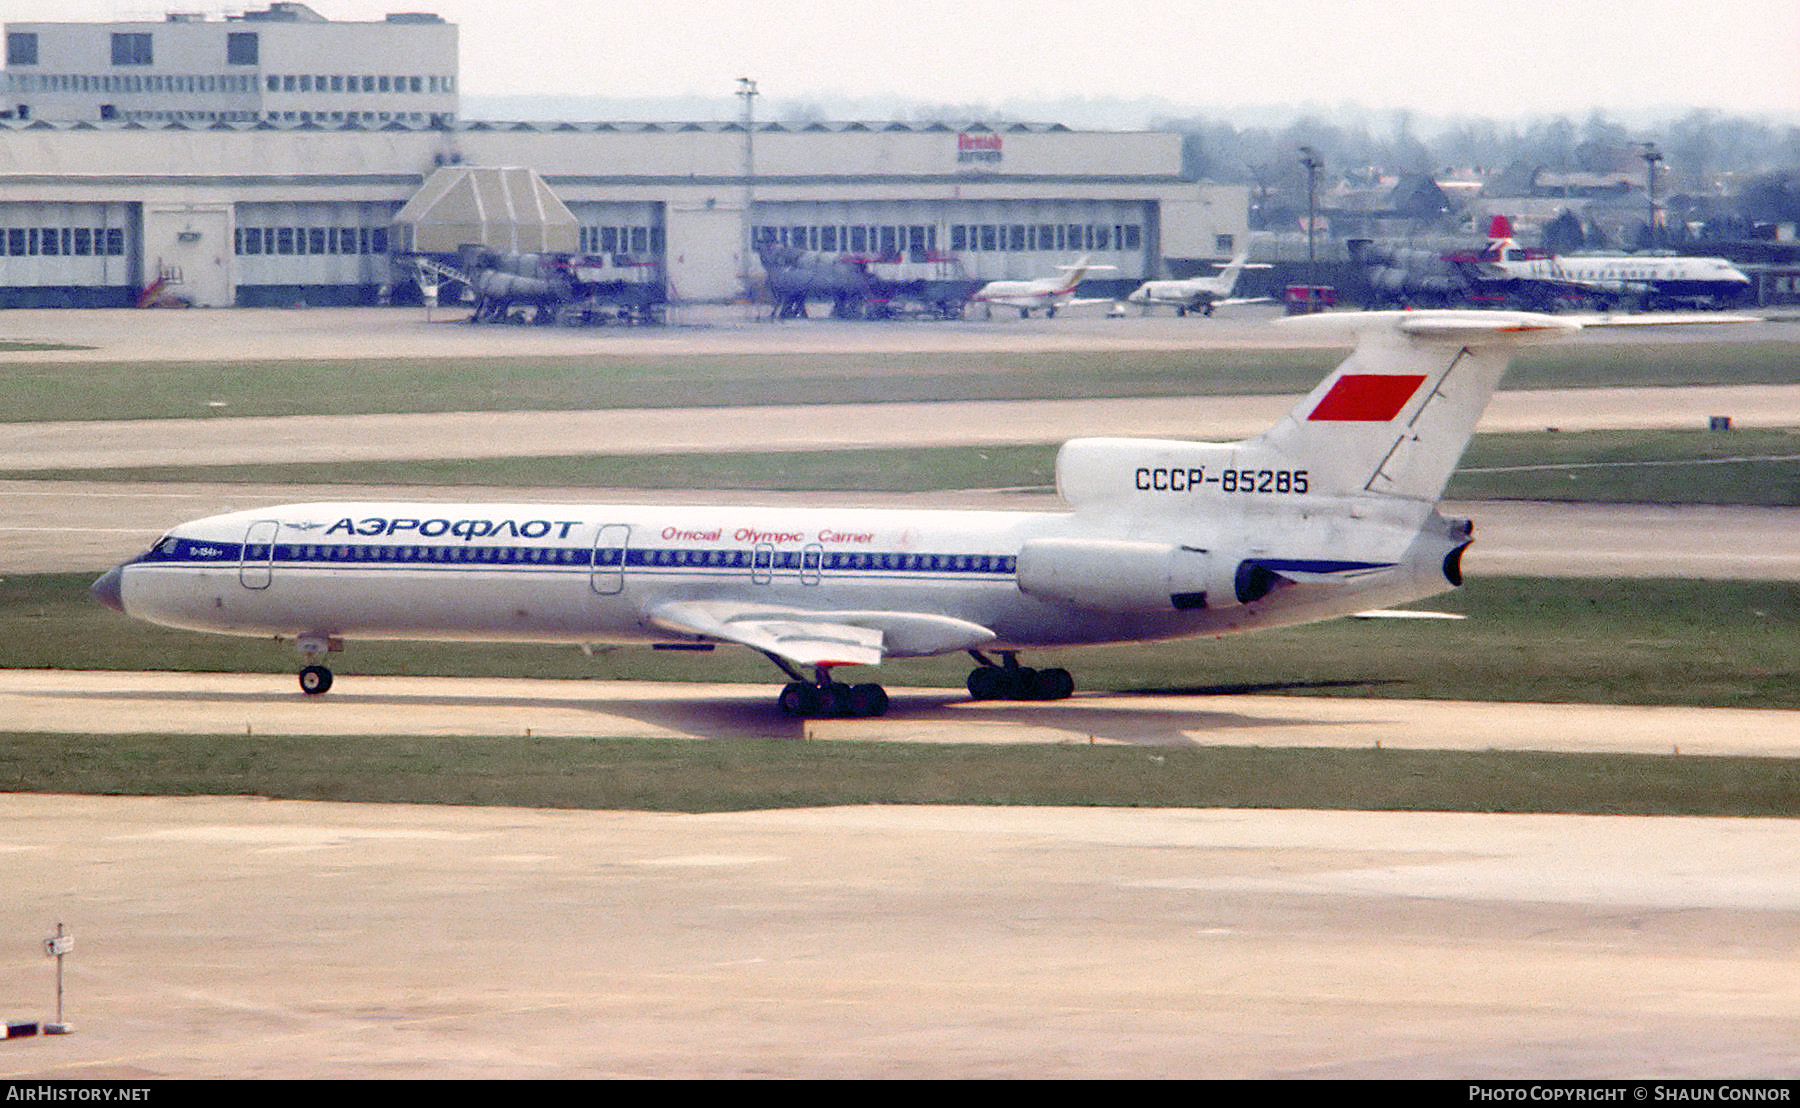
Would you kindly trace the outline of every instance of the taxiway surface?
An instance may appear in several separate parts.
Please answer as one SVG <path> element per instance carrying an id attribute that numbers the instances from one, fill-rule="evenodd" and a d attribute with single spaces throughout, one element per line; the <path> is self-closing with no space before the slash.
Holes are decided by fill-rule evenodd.
<path id="1" fill-rule="evenodd" d="M 24 940 L 0 964 L 9 1019 L 48 1012 L 53 973 L 31 941 L 63 920 L 78 940 L 67 967 L 70 1035 L 0 1043 L 0 1079 L 617 1077 L 1793 1078 L 1800 989 L 1800 843 L 1788 821 L 1407 813 L 860 807 L 698 815 L 277 802 L 250 799 L 49 797 L 0 795 L 1 932 Z"/>
<path id="2" fill-rule="evenodd" d="M 1552 751 L 1800 758 L 1800 710 L 1781 710 L 1248 695 L 1152 695 L 1084 692 L 1056 703 L 973 701 L 959 689 L 890 687 L 893 709 L 881 719 L 790 720 L 774 706 L 774 683 L 738 685 L 660 682 L 491 679 L 346 675 L 328 696 L 307 697 L 288 675 L 0 670 L 0 717 L 11 732 L 107 734 L 153 732 L 236 735 L 469 735 L 597 738 L 786 739 L 953 743 L 1041 743 Z"/>

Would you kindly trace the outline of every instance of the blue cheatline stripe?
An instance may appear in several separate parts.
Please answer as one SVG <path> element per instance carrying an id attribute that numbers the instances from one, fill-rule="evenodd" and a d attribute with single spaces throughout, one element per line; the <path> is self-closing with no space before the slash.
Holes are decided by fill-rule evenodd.
<path id="1" fill-rule="evenodd" d="M 1280 559 L 1258 558 L 1252 560 L 1254 564 L 1277 573 L 1287 571 L 1313 573 L 1343 573 L 1376 569 L 1392 568 L 1398 563 L 1315 559 Z"/>
<path id="2" fill-rule="evenodd" d="M 166 542 L 139 558 L 139 563 L 207 567 L 242 563 L 293 568 L 339 566 L 400 566 L 422 568 L 606 569 L 619 567 L 621 551 L 617 548 L 406 544 L 286 543 L 248 544 L 181 539 Z M 1016 570 L 1016 556 L 994 554 L 873 552 L 631 547 L 624 550 L 624 568 L 648 572 L 752 571 L 853 573 L 874 576 L 929 574 L 1011 576 Z M 1390 568 L 1396 563 L 1353 560 L 1257 558 L 1252 561 L 1270 571 L 1333 574 Z"/>
<path id="3" fill-rule="evenodd" d="M 396 566 L 440 568 L 618 568 L 621 552 L 616 548 L 402 544 L 255 544 L 210 542 L 182 539 L 164 543 L 136 560 L 140 563 L 200 567 L 243 564 L 294 568 L 336 566 Z M 994 554 L 815 551 L 758 551 L 747 549 L 691 548 L 630 548 L 624 551 L 624 567 L 649 572 L 723 570 L 984 575 L 1010 575 L 1017 569 L 1015 556 Z"/>

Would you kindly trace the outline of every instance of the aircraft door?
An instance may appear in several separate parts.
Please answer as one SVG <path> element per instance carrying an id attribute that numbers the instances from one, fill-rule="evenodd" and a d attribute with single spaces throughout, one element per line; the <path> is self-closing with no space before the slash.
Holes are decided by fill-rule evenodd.
<path id="1" fill-rule="evenodd" d="M 809 544 L 801 551 L 800 578 L 802 585 L 816 585 L 820 583 L 822 574 L 823 550 L 821 544 Z"/>
<path id="2" fill-rule="evenodd" d="M 599 528 L 595 540 L 590 581 L 593 592 L 603 595 L 614 595 L 622 592 L 624 587 L 624 569 L 631 526 L 623 524 L 608 524 Z"/>
<path id="3" fill-rule="evenodd" d="M 753 584 L 766 585 L 772 582 L 775 563 L 775 552 L 772 544 L 760 543 L 755 546 L 752 554 L 751 577 Z"/>
<path id="4" fill-rule="evenodd" d="M 265 589 L 271 586 L 276 537 L 280 526 L 278 521 L 265 520 L 252 523 L 247 532 L 241 553 L 239 575 L 241 585 L 248 589 Z"/>

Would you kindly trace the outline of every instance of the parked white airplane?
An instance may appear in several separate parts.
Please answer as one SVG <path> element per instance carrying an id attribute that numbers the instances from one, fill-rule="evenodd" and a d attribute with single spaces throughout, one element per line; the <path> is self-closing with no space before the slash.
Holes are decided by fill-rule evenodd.
<path id="1" fill-rule="evenodd" d="M 96 599 L 133 617 L 179 628 L 295 641 L 304 657 L 303 691 L 324 693 L 332 678 L 319 659 L 355 639 L 472 640 L 583 644 L 609 642 L 700 648 L 734 642 L 762 652 L 791 677 L 778 702 L 790 714 L 880 715 L 888 701 L 880 685 L 836 682 L 837 667 L 966 650 L 979 663 L 967 683 L 976 698 L 1060 699 L 1074 688 L 1067 670 L 1021 667 L 1017 653 L 1032 648 L 1222 635 L 1334 618 L 1441 593 L 1459 584 L 1471 523 L 1441 517 L 1434 507 L 1515 347 L 1580 330 L 1581 321 L 1522 313 L 1422 311 L 1301 316 L 1284 325 L 1355 340 L 1352 355 L 1268 432 L 1233 444 L 1093 437 L 1064 444 L 1055 468 L 1066 510 L 1049 512 L 407 503 L 310 503 L 236 512 L 182 524 L 92 586 Z"/>
<path id="2" fill-rule="evenodd" d="M 1751 294 L 1751 279 L 1726 258 L 1645 254 L 1581 254 L 1553 255 L 1543 250 L 1521 247 L 1514 241 L 1509 219 L 1497 215 L 1491 223 L 1488 249 L 1479 257 L 1485 270 L 1507 280 L 1569 290 L 1611 304 L 1637 304 L 1651 307 L 1681 304 L 1697 307 L 1729 306 L 1745 301 Z"/>
<path id="3" fill-rule="evenodd" d="M 1229 262 L 1213 277 L 1147 281 L 1127 296 L 1127 302 L 1141 305 L 1146 313 L 1155 305 L 1175 306 L 1179 317 L 1195 310 L 1209 317 L 1217 306 L 1267 302 L 1269 298 L 1234 298 L 1236 286 L 1243 270 L 1249 268 L 1270 268 L 1264 263 L 1247 263 L 1247 253 L 1240 253 Z"/>
<path id="4" fill-rule="evenodd" d="M 990 319 L 993 305 L 1018 308 L 1021 318 L 1029 318 L 1032 311 L 1043 310 L 1047 318 L 1054 317 L 1059 308 L 1072 305 L 1112 302 L 1105 299 L 1074 299 L 1075 289 L 1090 271 L 1115 269 L 1110 265 L 1091 265 L 1088 256 L 1084 256 L 1072 265 L 1056 266 L 1064 275 L 1028 280 L 997 280 L 988 282 L 970 297 L 971 302 L 985 304 Z"/>

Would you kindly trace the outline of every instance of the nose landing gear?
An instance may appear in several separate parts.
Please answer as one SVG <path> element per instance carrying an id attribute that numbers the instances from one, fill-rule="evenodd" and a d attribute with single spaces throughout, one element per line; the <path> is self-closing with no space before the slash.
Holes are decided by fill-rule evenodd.
<path id="1" fill-rule="evenodd" d="M 310 634 L 300 636 L 295 642 L 306 664 L 299 672 L 299 684 L 302 692 L 310 696 L 322 695 L 330 690 L 333 682 L 333 675 L 330 669 L 319 663 L 319 659 L 328 653 L 342 651 L 344 641 L 330 636 Z"/>

